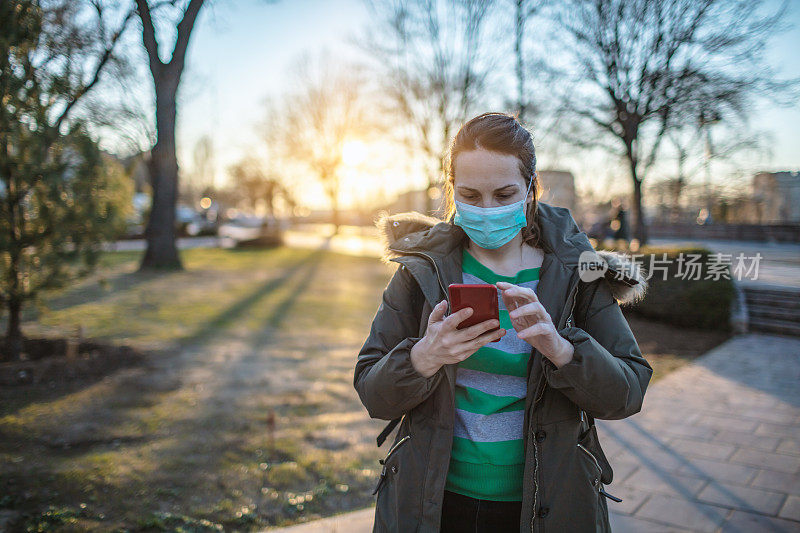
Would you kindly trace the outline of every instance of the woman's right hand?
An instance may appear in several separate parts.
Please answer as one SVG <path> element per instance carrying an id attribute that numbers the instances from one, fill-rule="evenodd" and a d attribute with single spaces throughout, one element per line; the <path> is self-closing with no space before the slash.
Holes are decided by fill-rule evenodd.
<path id="1" fill-rule="evenodd" d="M 422 375 L 427 378 L 433 375 L 445 364 L 453 364 L 463 361 L 474 353 L 481 347 L 488 343 L 497 341 L 504 336 L 507 330 L 502 329 L 491 331 L 499 327 L 499 321 L 495 319 L 487 320 L 461 330 L 457 329 L 458 325 L 472 314 L 472 308 L 467 307 L 446 317 L 447 301 L 443 300 L 434 307 L 428 319 L 428 324 L 425 336 L 412 347 L 410 354 L 412 366 Z"/>

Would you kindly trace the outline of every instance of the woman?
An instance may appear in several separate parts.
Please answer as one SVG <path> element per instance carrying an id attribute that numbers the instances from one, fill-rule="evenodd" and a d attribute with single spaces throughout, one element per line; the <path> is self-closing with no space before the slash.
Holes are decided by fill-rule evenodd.
<path id="1" fill-rule="evenodd" d="M 374 531 L 426 532 L 449 531 L 609 531 L 605 484 L 611 483 L 612 471 L 599 445 L 592 419 L 621 419 L 639 412 L 652 372 L 617 304 L 640 297 L 645 283 L 634 264 L 607 253 L 608 270 L 584 282 L 577 264 L 595 251 L 568 211 L 537 201 L 536 160 L 531 136 L 512 115 L 488 112 L 467 122 L 454 137 L 448 156 L 446 193 L 449 206 L 445 222 L 413 212 L 380 219 L 389 259 L 401 264 L 386 288 L 355 367 L 354 386 L 371 417 L 393 421 L 379 437 L 379 444 L 399 421 L 398 433 L 384 459 L 378 484 Z M 459 331 L 456 326 L 472 312 L 469 308 L 448 315 L 447 285 L 459 283 L 495 283 L 501 311 L 499 324 L 492 319 Z"/>

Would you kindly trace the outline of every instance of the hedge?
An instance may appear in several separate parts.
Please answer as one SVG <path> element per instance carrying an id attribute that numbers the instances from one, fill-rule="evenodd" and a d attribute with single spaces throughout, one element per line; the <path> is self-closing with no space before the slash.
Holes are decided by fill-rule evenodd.
<path id="1" fill-rule="evenodd" d="M 721 269 L 725 274 L 716 279 L 705 279 L 709 273 L 708 264 L 716 262 L 711 257 L 713 252 L 704 248 L 680 248 L 644 247 L 638 252 L 645 257 L 633 257 L 647 272 L 650 268 L 651 254 L 655 254 L 656 261 L 663 259 L 664 252 L 668 261 L 666 279 L 662 271 L 655 272 L 648 280 L 649 286 L 644 299 L 625 308 L 640 316 L 683 327 L 704 328 L 727 331 L 731 330 L 730 315 L 735 296 L 735 289 L 729 265 Z M 701 265 L 699 279 L 684 279 L 677 275 L 680 265 L 677 260 L 682 252 L 686 260 L 686 254 L 696 254 L 701 256 L 695 261 Z"/>

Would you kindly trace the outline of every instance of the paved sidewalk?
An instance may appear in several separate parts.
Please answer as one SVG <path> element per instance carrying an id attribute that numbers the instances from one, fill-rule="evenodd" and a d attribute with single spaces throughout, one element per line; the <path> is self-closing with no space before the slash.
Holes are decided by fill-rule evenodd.
<path id="1" fill-rule="evenodd" d="M 608 492 L 624 499 L 621 503 L 609 501 L 615 532 L 686 531 L 716 532 L 800 531 L 800 352 L 800 339 L 776 336 L 751 334 L 733 338 L 686 366 L 668 375 L 647 391 L 642 412 L 622 421 L 597 421 L 600 439 L 616 474 Z"/>
<path id="2" fill-rule="evenodd" d="M 606 489 L 624 500 L 620 503 L 608 501 L 613 530 L 617 533 L 682 532 L 800 532 L 800 339 L 766 335 L 749 334 L 735 337 L 701 357 L 665 377 L 648 389 L 642 411 L 627 419 L 615 421 L 597 420 L 601 443 L 614 469 L 614 480 Z M 269 530 L 287 533 L 371 532 L 373 512 L 371 508 L 289 528 Z"/>

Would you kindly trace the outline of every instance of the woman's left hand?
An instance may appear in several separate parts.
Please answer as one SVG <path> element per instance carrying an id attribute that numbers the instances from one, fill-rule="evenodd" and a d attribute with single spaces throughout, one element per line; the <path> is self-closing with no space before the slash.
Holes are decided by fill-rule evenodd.
<path id="1" fill-rule="evenodd" d="M 535 292 L 531 289 L 501 281 L 496 283 L 497 288 L 501 290 L 501 294 L 517 336 L 527 342 L 549 359 L 559 368 L 573 359 L 574 348 L 570 342 L 558 333 L 550 317 L 538 299 Z"/>

